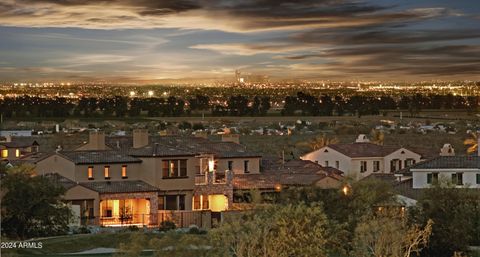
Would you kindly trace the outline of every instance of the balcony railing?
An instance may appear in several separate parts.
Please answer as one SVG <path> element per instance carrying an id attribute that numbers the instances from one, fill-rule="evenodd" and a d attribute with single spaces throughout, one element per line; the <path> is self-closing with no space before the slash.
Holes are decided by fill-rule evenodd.
<path id="1" fill-rule="evenodd" d="M 151 220 L 156 218 L 149 214 L 128 214 L 124 215 L 118 215 L 95 217 L 80 217 L 80 224 L 88 226 L 88 225 L 99 226 L 110 226 L 114 227 L 121 226 L 149 226 L 157 220 Z"/>
<path id="2" fill-rule="evenodd" d="M 195 185 L 203 185 L 207 184 L 207 174 L 197 174 L 195 177 Z"/>
<path id="3" fill-rule="evenodd" d="M 215 171 L 213 172 L 208 172 L 204 174 L 198 175 L 196 175 L 195 180 L 195 185 L 199 185 L 218 184 L 230 184 L 233 177 L 233 172 L 231 171 L 219 172 Z"/>

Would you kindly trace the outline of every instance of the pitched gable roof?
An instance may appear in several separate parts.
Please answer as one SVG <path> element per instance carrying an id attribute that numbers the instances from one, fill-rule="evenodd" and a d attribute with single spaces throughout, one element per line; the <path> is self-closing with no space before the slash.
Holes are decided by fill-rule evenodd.
<path id="1" fill-rule="evenodd" d="M 410 166 L 410 170 L 421 169 L 476 169 L 480 169 L 480 156 L 438 156 L 438 157 L 418 163 L 411 167 Z"/>
<path id="2" fill-rule="evenodd" d="M 79 184 L 82 186 L 97 192 L 100 193 L 124 193 L 147 192 L 154 192 L 159 191 L 159 189 L 147 183 L 140 180 L 135 180 L 133 181 L 109 181 L 87 182 L 80 182 Z"/>
<path id="3" fill-rule="evenodd" d="M 179 156 L 203 154 L 213 154 L 218 158 L 257 157 L 261 157 L 261 155 L 257 153 L 249 151 L 242 145 L 231 142 L 218 142 L 199 137 L 183 136 L 155 136 L 149 138 L 150 142 L 148 146 L 136 149 L 132 148 L 133 144 L 133 140 L 131 136 L 117 137 L 106 137 L 106 144 L 113 149 L 126 151 L 130 154 L 136 156 Z"/>
<path id="4" fill-rule="evenodd" d="M 104 150 L 98 151 L 62 151 L 57 154 L 77 164 L 98 164 L 119 163 L 140 163 L 141 161 L 140 159 L 130 156 L 118 151 Z"/>
<path id="5" fill-rule="evenodd" d="M 267 172 L 269 173 L 251 174 L 239 174 L 234 176 L 232 182 L 234 189 L 274 189 L 278 183 L 279 184 L 285 186 L 305 186 L 312 185 L 316 182 L 329 176 L 325 174 L 319 173 L 300 173 L 278 172 Z M 330 177 L 337 180 L 339 180 L 338 178 Z"/>
<path id="6" fill-rule="evenodd" d="M 371 143 L 351 143 L 349 144 L 333 144 L 326 146 L 332 149 L 352 158 L 365 157 L 383 157 L 394 152 L 401 147 L 379 145 Z"/>

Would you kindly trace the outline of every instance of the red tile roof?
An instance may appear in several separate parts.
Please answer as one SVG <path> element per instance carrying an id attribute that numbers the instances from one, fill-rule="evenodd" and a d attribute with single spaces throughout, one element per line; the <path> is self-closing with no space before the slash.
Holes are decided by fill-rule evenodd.
<path id="1" fill-rule="evenodd" d="M 383 157 L 388 155 L 401 148 L 400 147 L 379 145 L 371 143 L 351 143 L 349 144 L 336 144 L 328 145 L 328 147 L 337 151 L 345 155 L 353 158 L 360 157 Z"/>

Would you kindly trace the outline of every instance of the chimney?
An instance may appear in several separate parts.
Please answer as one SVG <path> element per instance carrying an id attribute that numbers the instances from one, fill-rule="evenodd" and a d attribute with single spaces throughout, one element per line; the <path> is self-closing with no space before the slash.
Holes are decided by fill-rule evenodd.
<path id="1" fill-rule="evenodd" d="M 133 148 L 140 148 L 148 145 L 149 143 L 149 137 L 148 130 L 146 129 L 134 129 L 133 132 Z"/>
<path id="2" fill-rule="evenodd" d="M 453 147 L 451 146 L 453 145 L 446 143 L 448 144 L 444 144 L 442 148 L 441 147 L 440 156 L 455 156 L 455 152 Z"/>
<path id="3" fill-rule="evenodd" d="M 88 144 L 90 149 L 87 150 L 104 150 L 106 149 L 105 140 L 105 135 L 103 131 L 95 130 L 94 131 L 90 131 L 89 136 L 89 140 Z"/>
<path id="4" fill-rule="evenodd" d="M 240 135 L 238 134 L 223 134 L 222 137 L 222 142 L 231 142 L 235 143 L 240 144 Z"/>
<path id="5" fill-rule="evenodd" d="M 362 134 L 358 135 L 358 136 L 355 142 L 358 143 L 367 143 L 371 141 L 368 138 L 365 134 Z"/>

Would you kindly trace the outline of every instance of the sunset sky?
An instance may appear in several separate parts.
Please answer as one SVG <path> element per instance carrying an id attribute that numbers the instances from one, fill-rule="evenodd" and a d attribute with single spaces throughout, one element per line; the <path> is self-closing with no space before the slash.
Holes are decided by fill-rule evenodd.
<path id="1" fill-rule="evenodd" d="M 386 0 L 366 1 L 344 0 L 255 0 L 238 1 L 228 0 L 193 1 L 169 0 L 0 0 L 0 81 L 43 80 L 86 80 L 97 79 L 129 81 L 180 78 L 209 78 L 233 76 L 235 69 L 251 73 L 268 75 L 275 78 L 328 79 L 335 80 L 429 80 L 480 79 L 480 2 L 476 0 Z"/>

